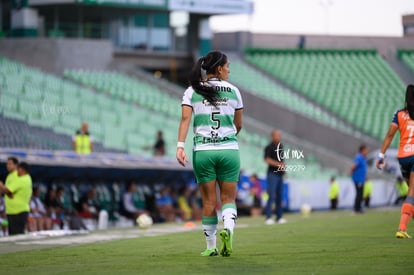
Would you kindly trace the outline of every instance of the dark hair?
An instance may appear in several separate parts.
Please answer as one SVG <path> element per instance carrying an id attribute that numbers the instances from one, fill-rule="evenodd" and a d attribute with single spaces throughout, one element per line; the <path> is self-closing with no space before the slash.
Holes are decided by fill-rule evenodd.
<path id="1" fill-rule="evenodd" d="M 16 157 L 10 157 L 12 156 L 8 157 L 9 158 L 6 160 L 10 161 L 8 160 L 12 161 L 16 166 L 18 163 L 18 161 Z"/>
<path id="2" fill-rule="evenodd" d="M 202 57 L 197 61 L 189 75 L 189 82 L 194 91 L 202 96 L 210 103 L 216 107 L 216 102 L 218 93 L 214 87 L 205 83 L 208 81 L 207 76 L 209 74 L 216 74 L 217 66 L 223 66 L 228 62 L 227 56 L 219 51 L 211 51 L 206 56 Z"/>
<path id="3" fill-rule="evenodd" d="M 129 182 L 126 184 L 126 190 L 129 191 L 130 191 L 131 187 L 134 185 L 135 185 L 137 184 L 133 181 Z"/>
<path id="4" fill-rule="evenodd" d="M 409 84 L 406 89 L 405 102 L 405 108 L 407 111 L 411 119 L 414 120 L 414 85 L 410 84 Z"/>
<path id="5" fill-rule="evenodd" d="M 22 169 L 27 173 L 31 172 L 30 171 L 30 167 L 28 163 L 24 162 L 20 162 L 18 165 L 18 167 Z"/>
<path id="6" fill-rule="evenodd" d="M 368 147 L 364 144 L 363 144 L 359 146 L 359 152 L 361 152 Z"/>

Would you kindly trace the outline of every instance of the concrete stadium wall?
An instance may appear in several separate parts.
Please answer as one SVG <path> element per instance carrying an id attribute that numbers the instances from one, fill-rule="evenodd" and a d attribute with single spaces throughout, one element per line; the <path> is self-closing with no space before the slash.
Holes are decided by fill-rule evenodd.
<path id="1" fill-rule="evenodd" d="M 143 68 L 153 70 L 176 70 L 184 68 L 187 70 L 192 67 L 193 61 L 191 55 L 184 53 L 174 53 L 152 52 L 145 51 L 139 50 L 115 50 L 113 56 L 113 62 L 114 67 L 118 66 L 120 68 Z"/>
<path id="2" fill-rule="evenodd" d="M 314 209 L 329 209 L 330 203 L 328 196 L 329 192 L 329 181 L 317 180 L 287 180 L 289 191 L 289 208 L 294 211 L 299 209 L 304 204 L 309 204 Z M 373 186 L 373 192 L 372 192 L 370 205 L 374 207 L 390 205 L 396 198 L 396 193 L 394 184 L 385 180 L 372 180 Z M 338 181 L 340 188 L 338 208 L 342 208 L 353 209 L 353 206 L 355 198 L 355 189 L 354 185 L 350 179 L 342 179 Z"/>
<path id="3" fill-rule="evenodd" d="M 64 69 L 76 69 L 80 68 L 89 69 L 106 69 L 112 60 L 112 54 L 113 50 L 111 41 L 102 40 L 80 39 L 64 39 L 34 38 L 22 38 L 18 39 L 0 39 L 0 56 L 4 56 L 14 60 L 18 61 L 27 65 L 39 68 L 44 71 L 57 74 L 61 74 Z"/>

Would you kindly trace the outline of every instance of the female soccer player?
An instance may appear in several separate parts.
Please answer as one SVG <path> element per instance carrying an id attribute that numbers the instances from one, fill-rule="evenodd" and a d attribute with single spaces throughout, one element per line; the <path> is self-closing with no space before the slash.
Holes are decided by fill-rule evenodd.
<path id="1" fill-rule="evenodd" d="M 193 164 L 194 173 L 202 196 L 203 205 L 202 214 L 202 225 L 207 245 L 207 249 L 200 254 L 204 256 L 218 256 L 216 245 L 216 235 L 218 220 L 216 210 L 217 201 L 216 184 L 218 183 L 222 208 L 222 217 L 224 224 L 224 229 L 220 231 L 221 242 L 220 255 L 229 257 L 232 252 L 232 244 L 234 228 L 237 215 L 237 211 L 235 203 L 237 182 L 239 178 L 240 166 L 239 148 L 236 136 L 242 128 L 242 116 L 243 104 L 239 90 L 227 81 L 230 72 L 228 59 L 226 55 L 218 51 L 213 51 L 198 60 L 189 76 L 190 87 L 185 91 L 182 102 L 182 117 L 179 127 L 176 159 L 183 167 L 187 161 L 184 145 L 192 115 L 194 113 L 193 129 L 194 133 Z"/>
<path id="2" fill-rule="evenodd" d="M 414 133 L 414 85 L 408 85 L 406 90 L 405 101 L 405 108 L 397 111 L 394 115 L 392 122 L 383 142 L 376 164 L 377 168 L 381 169 L 384 163 L 385 153 L 391 143 L 396 132 L 398 129 L 400 132 L 400 143 L 398 153 L 398 158 L 403 176 L 409 184 L 409 189 L 407 197 L 404 202 L 401 209 L 401 215 L 399 228 L 395 236 L 398 238 L 411 238 L 411 236 L 406 232 L 409 220 L 414 216 L 414 141 L 413 137 Z"/>

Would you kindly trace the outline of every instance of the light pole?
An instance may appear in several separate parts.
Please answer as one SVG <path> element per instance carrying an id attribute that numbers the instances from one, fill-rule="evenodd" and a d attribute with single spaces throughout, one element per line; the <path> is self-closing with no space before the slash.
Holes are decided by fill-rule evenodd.
<path id="1" fill-rule="evenodd" d="M 320 0 L 319 5 L 324 9 L 325 17 L 325 34 L 328 35 L 329 35 L 330 32 L 329 27 L 330 19 L 329 17 L 330 7 L 334 5 L 334 0 Z"/>

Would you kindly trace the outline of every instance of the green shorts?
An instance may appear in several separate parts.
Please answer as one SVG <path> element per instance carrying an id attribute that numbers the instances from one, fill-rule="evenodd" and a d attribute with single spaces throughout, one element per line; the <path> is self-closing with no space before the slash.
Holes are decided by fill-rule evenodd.
<path id="1" fill-rule="evenodd" d="M 227 182 L 238 182 L 239 178 L 240 170 L 240 156 L 238 150 L 225 149 L 227 150 L 209 150 L 193 151 L 193 167 L 195 176 L 198 184 L 208 182 L 213 180 L 217 180 Z"/>

